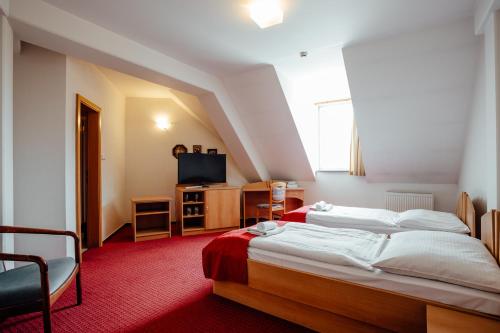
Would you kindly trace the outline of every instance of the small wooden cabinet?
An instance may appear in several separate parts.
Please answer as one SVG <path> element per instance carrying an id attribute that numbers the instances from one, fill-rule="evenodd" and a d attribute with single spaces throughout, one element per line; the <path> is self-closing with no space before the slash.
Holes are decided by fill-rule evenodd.
<path id="1" fill-rule="evenodd" d="M 222 186 L 203 188 L 188 189 L 179 185 L 176 190 L 176 220 L 181 225 L 182 235 L 188 235 L 236 229 L 240 227 L 240 189 L 236 187 Z"/>
<path id="2" fill-rule="evenodd" d="M 171 236 L 171 204 L 172 198 L 164 196 L 160 196 L 156 197 L 139 197 L 131 199 L 132 212 L 133 232 L 134 240 L 135 242 L 145 240 L 163 238 L 167 238 Z"/>

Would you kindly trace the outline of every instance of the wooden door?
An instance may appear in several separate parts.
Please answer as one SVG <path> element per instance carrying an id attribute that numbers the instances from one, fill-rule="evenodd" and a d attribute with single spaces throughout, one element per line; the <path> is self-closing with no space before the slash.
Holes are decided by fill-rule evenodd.
<path id="1" fill-rule="evenodd" d="M 240 193 L 239 189 L 214 189 L 205 191 L 205 228 L 209 230 L 212 229 L 217 229 L 235 227 L 239 227 L 240 223 Z"/>
<path id="2" fill-rule="evenodd" d="M 83 246 L 87 248 L 99 247 L 102 246 L 102 224 L 101 183 L 101 134 L 100 115 L 101 109 L 93 103 L 82 96 L 77 94 L 76 103 L 76 181 L 77 234 L 85 241 Z M 83 226 L 86 230 L 81 230 Z"/>

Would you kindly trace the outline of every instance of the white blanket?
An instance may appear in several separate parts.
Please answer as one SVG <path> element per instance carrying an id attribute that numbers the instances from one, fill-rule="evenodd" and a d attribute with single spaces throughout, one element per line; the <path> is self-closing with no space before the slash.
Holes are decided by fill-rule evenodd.
<path id="1" fill-rule="evenodd" d="M 250 248 L 256 248 L 318 261 L 336 265 L 351 266 L 369 270 L 373 270 L 371 263 L 379 254 L 385 244 L 387 239 L 387 235 L 381 234 L 377 234 L 366 231 L 351 229 L 346 229 L 328 228 L 319 226 L 300 223 L 289 222 L 283 227 L 284 231 L 278 234 L 266 237 L 255 237 L 250 242 Z"/>

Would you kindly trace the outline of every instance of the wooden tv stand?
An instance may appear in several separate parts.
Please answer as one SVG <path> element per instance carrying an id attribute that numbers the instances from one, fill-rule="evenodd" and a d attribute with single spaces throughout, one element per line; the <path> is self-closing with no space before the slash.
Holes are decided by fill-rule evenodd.
<path id="1" fill-rule="evenodd" d="M 185 188 L 190 186 L 181 185 L 177 185 L 176 190 L 176 220 L 180 224 L 182 235 L 191 235 L 212 232 L 225 231 L 240 228 L 240 188 L 222 185 L 216 185 L 209 187 Z"/>

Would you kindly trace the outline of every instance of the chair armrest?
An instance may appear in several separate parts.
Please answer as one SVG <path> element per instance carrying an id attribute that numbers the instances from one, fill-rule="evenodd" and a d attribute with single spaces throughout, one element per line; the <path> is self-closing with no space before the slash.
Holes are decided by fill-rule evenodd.
<path id="1" fill-rule="evenodd" d="M 4 253 L 0 253 L 0 260 L 11 261 L 33 262 L 37 264 L 40 268 L 40 273 L 46 272 L 48 271 L 48 267 L 47 263 L 43 257 L 31 255 L 16 254 Z"/>
<path id="2" fill-rule="evenodd" d="M 31 234 L 59 235 L 72 237 L 74 239 L 75 249 L 75 260 L 77 263 L 81 263 L 81 257 L 80 240 L 77 234 L 71 231 L 60 230 L 44 229 L 33 228 L 27 227 L 5 226 L 0 226 L 0 234 L 5 233 Z"/>

